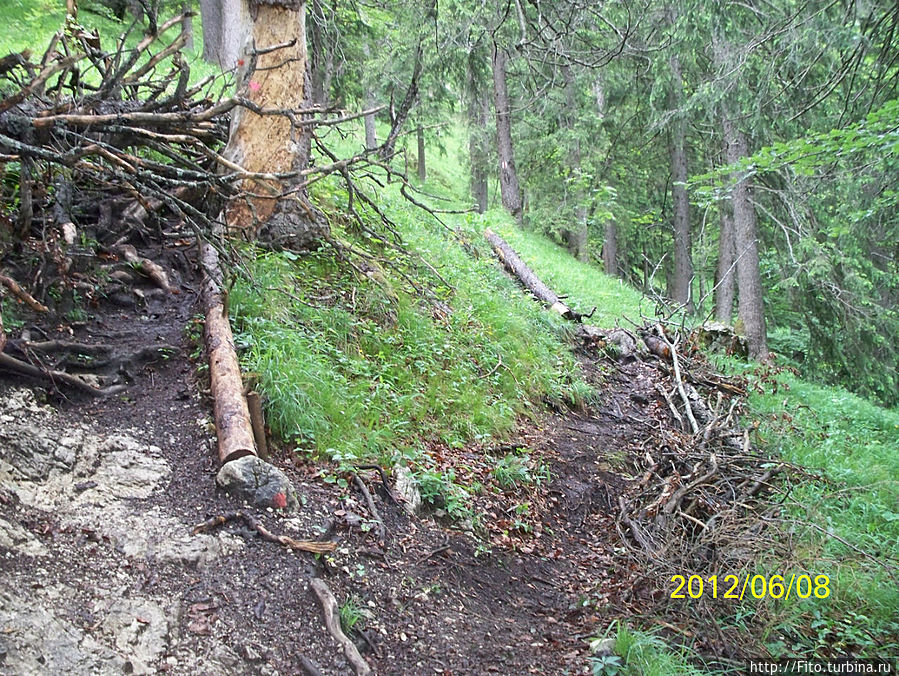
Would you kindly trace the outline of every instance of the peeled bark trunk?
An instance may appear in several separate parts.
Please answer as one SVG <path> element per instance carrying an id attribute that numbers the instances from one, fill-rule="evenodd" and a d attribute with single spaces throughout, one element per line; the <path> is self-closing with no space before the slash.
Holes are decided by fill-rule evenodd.
<path id="1" fill-rule="evenodd" d="M 498 235 L 488 228 L 485 232 L 485 237 L 492 246 L 499 259 L 510 272 L 514 274 L 517 278 L 534 296 L 547 305 L 549 309 L 568 319 L 580 320 L 581 315 L 573 311 L 559 299 L 558 295 L 545 285 L 535 273 L 525 264 L 511 247 Z"/>
<path id="2" fill-rule="evenodd" d="M 614 222 L 610 222 L 606 224 L 602 253 L 603 262 L 605 273 L 611 276 L 617 277 L 619 273 L 617 262 L 618 253 L 617 240 L 617 228 Z"/>
<path id="3" fill-rule="evenodd" d="M 719 246 L 715 292 L 715 317 L 717 321 L 727 324 L 731 324 L 735 292 L 735 260 L 736 256 L 732 214 L 730 210 L 730 203 L 721 204 Z"/>
<path id="4" fill-rule="evenodd" d="M 515 165 L 511 133 L 511 119 L 510 104 L 506 81 L 506 68 L 507 58 L 505 52 L 495 43 L 493 53 L 493 73 L 495 108 L 497 135 L 497 147 L 499 159 L 499 171 L 501 198 L 505 208 L 520 222 L 522 214 L 522 198 Z"/>
<path id="5" fill-rule="evenodd" d="M 425 147 L 425 141 L 422 127 L 419 125 L 416 130 L 417 142 L 417 153 L 418 163 L 417 170 L 419 181 L 423 183 L 427 180 Z"/>
<path id="6" fill-rule="evenodd" d="M 677 118 L 670 130 L 671 191 L 673 206 L 674 246 L 674 272 L 672 294 L 673 300 L 686 306 L 688 312 L 693 312 L 693 301 L 691 291 L 693 268 L 691 252 L 691 238 L 688 194 L 685 186 L 688 177 L 685 147 L 685 126 L 682 119 Z M 675 56 L 671 57 L 672 83 L 670 102 L 672 109 L 677 109 L 680 105 L 683 86 L 679 59 Z"/>
<path id="7" fill-rule="evenodd" d="M 252 43 L 258 51 L 243 55 L 244 64 L 239 71 L 237 94 L 266 109 L 299 110 L 308 107 L 307 66 L 304 2 L 285 2 L 281 4 L 256 4 L 252 30 Z M 227 159 L 249 172 L 260 173 L 278 173 L 301 169 L 308 164 L 310 139 L 304 127 L 294 128 L 287 117 L 280 115 L 258 115 L 244 108 L 236 108 L 232 114 L 229 141 L 223 153 Z M 284 215 L 284 209 L 292 209 L 274 227 L 288 230 L 295 225 L 294 215 L 305 213 L 310 223 L 317 220 L 306 202 L 304 193 L 295 193 L 285 200 L 280 199 L 289 185 L 277 179 L 246 179 L 242 185 L 245 195 L 230 202 L 226 209 L 226 221 L 230 234 L 239 233 L 250 239 L 255 237 L 263 225 L 269 222 L 282 201 L 284 206 L 278 215 Z M 291 234 L 278 231 L 272 238 L 290 238 Z M 302 246 L 302 242 L 285 242 L 292 248 Z M 280 45 L 287 45 L 276 49 L 269 49 Z M 314 239 L 314 231 L 308 234 Z"/>
<path id="8" fill-rule="evenodd" d="M 249 410 L 244 397 L 239 365 L 229 321 L 221 293 L 222 276 L 217 250 L 205 241 L 201 247 L 202 264 L 205 271 L 202 298 L 205 315 L 205 343 L 209 364 L 211 389 L 218 442 L 219 457 L 222 464 L 247 455 L 255 455 L 255 445 Z"/>
<path id="9" fill-rule="evenodd" d="M 737 183 L 732 192 L 734 237 L 736 252 L 736 272 L 738 291 L 738 314 L 747 338 L 750 357 L 760 359 L 767 357 L 766 327 L 759 257 L 757 215 L 751 200 L 751 181 L 744 178 Z M 721 120 L 726 146 L 726 160 L 730 165 L 749 155 L 745 136 L 729 115 L 725 114 Z"/>

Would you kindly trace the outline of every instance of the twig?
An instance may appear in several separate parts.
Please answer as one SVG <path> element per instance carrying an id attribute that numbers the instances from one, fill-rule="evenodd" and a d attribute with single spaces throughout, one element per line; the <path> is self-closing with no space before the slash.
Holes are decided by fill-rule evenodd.
<path id="1" fill-rule="evenodd" d="M 354 482 L 363 494 L 370 513 L 373 519 L 377 522 L 379 531 L 379 542 L 383 545 L 385 541 L 386 533 L 385 526 L 375 505 L 370 492 L 365 484 L 358 475 L 354 473 Z"/>

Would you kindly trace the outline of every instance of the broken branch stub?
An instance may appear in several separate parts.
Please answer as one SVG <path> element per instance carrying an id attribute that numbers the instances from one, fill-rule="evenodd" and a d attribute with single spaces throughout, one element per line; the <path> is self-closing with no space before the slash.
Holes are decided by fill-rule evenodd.
<path id="1" fill-rule="evenodd" d="M 248 406 L 244 397 L 239 365 L 231 329 L 221 292 L 221 272 L 218 253 L 210 243 L 204 241 L 201 245 L 201 259 L 204 272 L 204 279 L 202 296 L 205 315 L 205 326 L 204 339 L 209 362 L 211 391 L 214 403 L 214 411 L 219 457 L 222 464 L 247 455 L 256 455 L 254 439 Z"/>

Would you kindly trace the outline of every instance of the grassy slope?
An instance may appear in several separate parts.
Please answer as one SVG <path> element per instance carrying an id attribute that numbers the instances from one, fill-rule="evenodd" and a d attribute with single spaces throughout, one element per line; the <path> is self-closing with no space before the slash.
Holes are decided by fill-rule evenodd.
<path id="1" fill-rule="evenodd" d="M 753 413 L 761 422 L 758 440 L 774 454 L 821 473 L 827 482 L 805 482 L 794 490 L 788 534 L 797 541 L 795 571 L 829 575 L 832 594 L 827 598 L 775 606 L 768 643 L 774 652 L 794 653 L 846 654 L 860 651 L 868 656 L 899 655 L 899 557 L 899 411 L 885 409 L 840 388 L 812 384 L 784 372 L 774 382 L 759 385 L 749 401 Z"/>
<path id="2" fill-rule="evenodd" d="M 564 343 L 571 326 L 534 304 L 501 270 L 481 234 L 487 224 L 510 236 L 529 256 L 537 271 L 554 280 L 588 280 L 578 288 L 585 305 L 617 298 L 616 312 L 637 313 L 638 295 L 632 292 L 619 300 L 620 283 L 572 260 L 566 253 L 535 235 L 517 232 L 505 211 L 445 216 L 445 227 L 400 197 L 396 184 L 376 189 L 378 203 L 396 224 L 403 239 L 415 253 L 433 265 L 451 288 L 415 262 L 407 272 L 417 281 L 428 281 L 437 291 L 438 299 L 422 299 L 386 264 L 368 278 L 338 264 L 330 247 L 312 255 L 258 254 L 249 277 L 235 287 L 231 295 L 248 370 L 256 373 L 269 404 L 269 420 L 279 436 L 346 464 L 363 460 L 409 464 L 424 483 L 433 484 L 436 501 L 459 506 L 467 488 L 454 482 L 454 468 L 441 449 L 479 443 L 502 436 L 544 399 L 577 404 L 593 394 L 580 376 Z M 336 179 L 317 184 L 312 196 L 332 218 L 332 230 L 344 241 L 371 247 L 338 212 L 345 205 L 346 193 Z M 464 194 L 465 179 L 452 155 L 432 150 L 427 192 L 442 196 Z M 362 143 L 360 133 L 336 144 L 345 155 Z M 446 228 L 456 230 L 478 257 L 472 257 Z M 394 264 L 402 261 L 386 248 L 380 254 Z M 443 141 L 453 149 L 462 139 L 450 136 Z M 365 219 L 377 228 L 375 215 L 368 212 Z"/>

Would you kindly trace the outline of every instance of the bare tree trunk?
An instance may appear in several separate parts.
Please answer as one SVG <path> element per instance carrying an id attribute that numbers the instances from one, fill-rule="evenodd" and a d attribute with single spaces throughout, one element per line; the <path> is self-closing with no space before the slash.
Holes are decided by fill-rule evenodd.
<path id="1" fill-rule="evenodd" d="M 418 163 L 417 170 L 419 181 L 424 183 L 427 178 L 425 148 L 425 140 L 422 126 L 419 124 L 416 130 L 417 142 L 417 149 Z"/>
<path id="2" fill-rule="evenodd" d="M 186 14 L 192 10 L 192 2 L 187 1 L 182 4 L 182 13 L 185 14 L 182 20 L 182 30 L 186 36 L 185 48 L 188 50 L 192 50 L 194 46 L 193 29 L 193 15 L 188 16 Z"/>
<path id="3" fill-rule="evenodd" d="M 575 187 L 571 196 L 575 203 L 575 221 L 572 227 L 566 229 L 564 234 L 570 254 L 580 261 L 586 261 L 588 257 L 587 244 L 588 240 L 587 223 L 587 213 L 584 192 L 579 179 L 579 175 L 581 163 L 580 143 L 576 140 L 569 154 L 570 171 L 575 180 Z M 576 93 L 576 83 L 570 67 L 566 65 L 562 69 L 566 84 L 566 112 L 563 116 L 562 124 L 569 129 L 573 129 L 576 121 L 577 100 Z"/>
<path id="4" fill-rule="evenodd" d="M 606 224 L 602 254 L 603 262 L 605 273 L 611 276 L 618 277 L 619 273 L 617 261 L 618 256 L 617 233 L 617 227 L 615 223 L 611 221 Z"/>
<path id="5" fill-rule="evenodd" d="M 488 183 L 487 162 L 490 152 L 490 145 L 486 131 L 490 108 L 490 102 L 484 82 L 478 75 L 478 65 L 482 62 L 474 52 L 468 59 L 468 85 L 467 90 L 469 134 L 469 154 L 471 185 L 471 193 L 476 202 L 479 213 L 484 213 L 488 208 Z"/>
<path id="6" fill-rule="evenodd" d="M 325 105 L 326 91 L 324 87 L 325 40 L 323 27 L 325 19 L 320 0 L 311 0 L 311 14 L 308 19 L 309 27 L 309 42 L 311 82 L 311 100 L 318 105 Z"/>
<path id="7" fill-rule="evenodd" d="M 734 237 L 737 261 L 736 266 L 738 293 L 738 313 L 746 335 L 750 357 L 760 359 L 767 357 L 766 327 L 759 257 L 757 215 L 751 200 L 751 183 L 749 179 L 741 179 L 732 191 Z M 736 125 L 726 112 L 721 119 L 726 146 L 726 160 L 730 165 L 749 155 L 746 136 Z"/>
<path id="8" fill-rule="evenodd" d="M 365 134 L 365 146 L 367 150 L 373 150 L 377 147 L 376 120 L 374 112 L 366 115 L 363 118 Z M 370 91 L 366 91 L 365 104 L 366 110 L 375 107 L 374 98 Z"/>
<path id="9" fill-rule="evenodd" d="M 199 0 L 202 20 L 204 45 L 203 56 L 204 60 L 217 65 L 226 70 L 235 67 L 246 42 L 252 31 L 252 20 L 246 0 Z"/>
<path id="10" fill-rule="evenodd" d="M 717 267 L 715 282 L 715 317 L 717 321 L 727 324 L 731 324 L 735 292 L 735 260 L 736 256 L 733 221 L 730 202 L 721 204 L 719 247 Z"/>
<path id="11" fill-rule="evenodd" d="M 685 147 L 685 126 L 682 118 L 677 117 L 670 130 L 671 189 L 673 205 L 674 239 L 674 271 L 672 295 L 673 300 L 685 306 L 691 314 L 694 310 L 691 289 L 693 270 L 691 251 L 691 235 L 688 197 L 685 183 L 688 177 Z M 674 110 L 680 107 L 683 84 L 679 59 L 675 54 L 670 60 L 672 75 L 672 88 L 670 94 L 670 107 Z"/>
<path id="12" fill-rule="evenodd" d="M 368 150 L 373 150 L 377 147 L 376 124 L 375 114 L 371 113 L 364 116 L 363 120 L 365 136 L 365 148 Z M 369 109 L 374 108 L 376 104 L 371 85 L 365 77 L 363 81 L 364 93 L 364 108 Z M 370 48 L 367 42 L 363 42 L 363 53 L 366 63 L 366 71 L 370 58 Z"/>
<path id="13" fill-rule="evenodd" d="M 504 206 L 520 223 L 522 215 L 522 198 L 515 165 L 511 133 L 511 119 L 510 104 L 506 81 L 506 69 L 507 57 L 504 51 L 498 45 L 494 44 L 493 55 L 493 73 L 498 155 L 501 197 Z"/>

